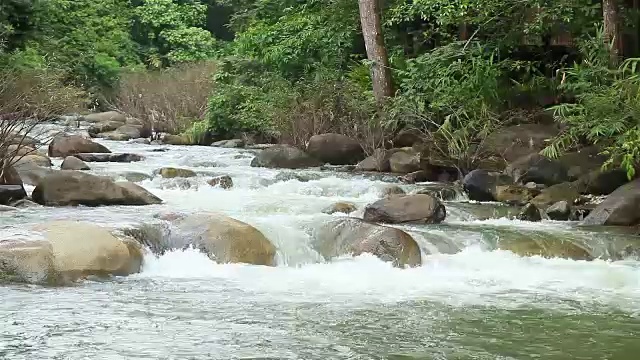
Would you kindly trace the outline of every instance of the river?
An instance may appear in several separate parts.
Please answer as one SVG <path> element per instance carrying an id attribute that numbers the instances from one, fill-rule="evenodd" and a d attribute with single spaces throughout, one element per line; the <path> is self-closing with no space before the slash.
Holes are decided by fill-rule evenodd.
<path id="1" fill-rule="evenodd" d="M 335 201 L 349 201 L 361 208 L 378 199 L 393 178 L 316 170 L 292 171 L 249 167 L 254 151 L 205 147 L 156 146 L 100 141 L 114 152 L 142 153 L 147 159 L 137 163 L 92 163 L 92 173 L 122 178 L 149 175 L 162 166 L 172 166 L 194 170 L 200 175 L 191 179 L 145 179 L 138 183 L 164 200 L 164 204 L 144 207 L 34 208 L 0 214 L 0 236 L 24 235 L 27 225 L 55 219 L 86 220 L 116 229 L 157 220 L 153 216 L 161 211 L 186 212 L 217 211 L 246 222 L 261 230 L 278 248 L 276 268 L 214 262 L 194 249 L 174 250 L 161 256 L 147 255 L 140 274 L 107 280 L 89 279 L 70 287 L 46 287 L 27 285 L 0 285 L 0 359 L 562 359 L 637 359 L 640 352 L 640 262 L 635 256 L 619 256 L 617 242 L 636 241 L 616 231 L 586 231 L 573 224 L 547 221 L 535 224 L 508 219 L 490 205 L 470 204 L 462 199 L 446 202 L 448 217 L 443 225 L 406 226 L 424 251 L 422 267 L 401 270 L 372 256 L 346 257 L 327 262 L 310 247 L 310 230 L 331 217 L 320 212 Z M 529 238 L 556 239 L 581 243 L 601 258 L 591 261 L 523 257 L 496 248 L 496 240 Z M 232 176 L 235 186 L 228 191 L 205 184 L 209 177 L 222 174 Z M 410 193 L 417 185 L 400 185 Z"/>

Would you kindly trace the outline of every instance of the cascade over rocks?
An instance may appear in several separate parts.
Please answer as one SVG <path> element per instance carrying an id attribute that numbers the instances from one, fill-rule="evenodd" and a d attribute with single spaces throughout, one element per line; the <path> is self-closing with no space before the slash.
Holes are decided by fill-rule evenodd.
<path id="1" fill-rule="evenodd" d="M 275 260 L 276 248 L 259 230 L 248 224 L 221 214 L 209 213 L 192 215 L 178 220 L 175 224 L 179 231 L 191 235 L 187 237 L 199 248 L 206 253 L 215 261 L 219 263 L 244 263 L 257 265 L 276 266 Z"/>
<path id="2" fill-rule="evenodd" d="M 612 193 L 589 214 L 582 222 L 583 225 L 602 225 L 625 226 L 632 226 L 640 224 L 640 178 L 620 187 Z"/>
<path id="3" fill-rule="evenodd" d="M 439 200 L 432 196 L 427 194 L 414 194 L 410 195 L 401 195 L 385 198 L 367 206 L 364 213 L 363 220 L 371 222 L 392 223 L 390 224 L 413 222 L 436 224 L 442 222 L 446 216 L 446 211 L 444 206 Z"/>
<path id="4" fill-rule="evenodd" d="M 480 169 L 476 169 L 467 174 L 462 181 L 463 188 L 468 195 L 470 200 L 477 201 L 496 201 L 495 195 L 497 186 L 513 184 L 513 179 L 507 175 Z"/>
<path id="5" fill-rule="evenodd" d="M 87 139 L 85 139 L 77 135 L 58 135 L 51 142 L 48 149 L 48 155 L 51 157 L 64 157 L 80 153 L 111 153 L 111 151 L 102 145 Z"/>
<path id="6" fill-rule="evenodd" d="M 293 169 L 322 166 L 322 162 L 312 157 L 303 151 L 294 147 L 286 145 L 277 145 L 261 151 L 252 161 L 251 163 L 251 167 L 282 168 Z"/>
<path id="7" fill-rule="evenodd" d="M 39 204 L 49 206 L 68 206 L 83 205 L 90 206 L 113 205 L 144 205 L 159 204 L 163 201 L 140 186 L 130 183 L 117 183 L 107 177 L 97 176 L 80 172 L 67 170 L 52 171 L 41 180 L 34 190 L 32 196 L 34 201 Z"/>
<path id="8" fill-rule="evenodd" d="M 90 168 L 85 162 L 74 156 L 67 156 L 61 165 L 61 169 L 64 170 L 90 170 Z"/>
<path id="9" fill-rule="evenodd" d="M 332 165 L 346 165 L 355 164 L 364 159 L 364 151 L 358 141 L 342 134 L 330 133 L 315 135 L 310 138 L 306 149 L 308 154 L 324 163 L 328 163 Z"/>
<path id="10" fill-rule="evenodd" d="M 315 231 L 316 249 L 320 254 L 328 260 L 348 254 L 356 256 L 366 253 L 372 254 L 384 261 L 391 262 L 397 267 L 412 266 L 421 266 L 421 251 L 415 240 L 407 233 L 400 229 L 372 224 L 360 219 L 346 217 L 334 219 L 325 223 Z"/>

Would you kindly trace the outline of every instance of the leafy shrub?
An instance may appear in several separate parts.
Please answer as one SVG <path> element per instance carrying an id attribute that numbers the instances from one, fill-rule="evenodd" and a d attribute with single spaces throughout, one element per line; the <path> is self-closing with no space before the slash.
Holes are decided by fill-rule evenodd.
<path id="1" fill-rule="evenodd" d="M 585 144 L 595 144 L 601 146 L 610 158 L 605 165 L 610 166 L 615 164 L 622 167 L 630 178 L 635 176 L 636 166 L 640 160 L 640 74 L 638 70 L 640 59 L 627 59 L 616 69 L 609 68 L 609 52 L 600 32 L 599 35 L 586 39 L 581 45 L 583 60 L 564 71 L 564 80 L 560 86 L 567 96 L 576 100 L 561 104 L 553 107 L 556 117 L 564 126 L 563 130 L 543 152 L 546 156 L 557 157 L 566 151 Z"/>

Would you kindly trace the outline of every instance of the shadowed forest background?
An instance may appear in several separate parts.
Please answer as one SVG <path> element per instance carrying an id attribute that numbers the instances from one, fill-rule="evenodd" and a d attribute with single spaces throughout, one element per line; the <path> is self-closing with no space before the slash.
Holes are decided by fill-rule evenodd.
<path id="1" fill-rule="evenodd" d="M 3 0 L 0 6 L 0 116 L 4 119 L 34 118 L 43 119 L 68 113 L 115 109 L 144 121 L 148 134 L 158 131 L 184 135 L 190 143 L 203 144 L 247 134 L 270 141 L 303 146 L 312 135 L 330 132 L 342 133 L 358 139 L 369 154 L 376 148 L 400 146 L 397 134 L 419 136 L 430 149 L 432 161 L 452 166 L 464 174 L 480 166 L 487 167 L 482 144 L 489 133 L 513 124 L 556 124 L 560 130 L 542 153 L 555 158 L 567 151 L 594 144 L 611 159 L 606 165 L 622 166 L 632 178 L 640 155 L 640 85 L 636 56 L 640 56 L 639 1 L 457 0 L 162 0 Z M 373 86 L 371 70 L 384 86 Z M 381 36 L 375 37 L 375 26 L 380 26 Z M 375 52 L 364 43 L 375 45 Z"/>

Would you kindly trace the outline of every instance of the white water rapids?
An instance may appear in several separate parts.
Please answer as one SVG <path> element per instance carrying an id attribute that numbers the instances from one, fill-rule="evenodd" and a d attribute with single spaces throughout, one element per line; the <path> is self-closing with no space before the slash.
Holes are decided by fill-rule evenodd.
<path id="1" fill-rule="evenodd" d="M 172 251 L 158 257 L 148 254 L 140 274 L 108 281 L 89 280 L 67 289 L 17 285 L 0 287 L 0 359 L 457 359 L 516 359 L 536 357 L 546 359 L 631 359 L 640 349 L 640 263 L 637 259 L 581 261 L 520 256 L 491 248 L 487 233 L 532 231 L 562 237 L 579 235 L 597 244 L 605 244 L 612 234 L 585 233 L 569 223 L 545 222 L 536 224 L 500 218 L 483 220 L 464 202 L 447 202 L 448 218 L 442 226 L 406 226 L 425 252 L 422 267 L 400 270 L 371 256 L 345 257 L 327 262 L 309 246 L 309 229 L 335 215 L 323 215 L 322 209 L 340 200 L 355 203 L 359 209 L 378 199 L 389 183 L 373 177 L 316 170 L 291 171 L 249 167 L 252 151 L 206 147 L 155 146 L 100 141 L 115 153 L 127 152 L 145 155 L 145 161 L 133 163 L 90 163 L 92 173 L 126 178 L 137 172 L 153 178 L 138 182 L 166 202 L 161 205 L 141 207 L 35 208 L 0 214 L 0 238 L 24 233 L 25 224 L 55 219 L 84 220 L 115 228 L 152 221 L 158 211 L 187 212 L 217 211 L 246 222 L 261 230 L 278 248 L 277 268 L 234 264 L 217 264 L 194 249 Z M 154 170 L 168 166 L 191 169 L 200 175 L 192 179 L 163 179 L 153 175 Z M 235 186 L 229 190 L 210 187 L 205 181 L 216 175 L 231 175 Z M 401 185 L 412 192 L 417 186 Z M 305 182 L 290 174 L 307 177 Z"/>

